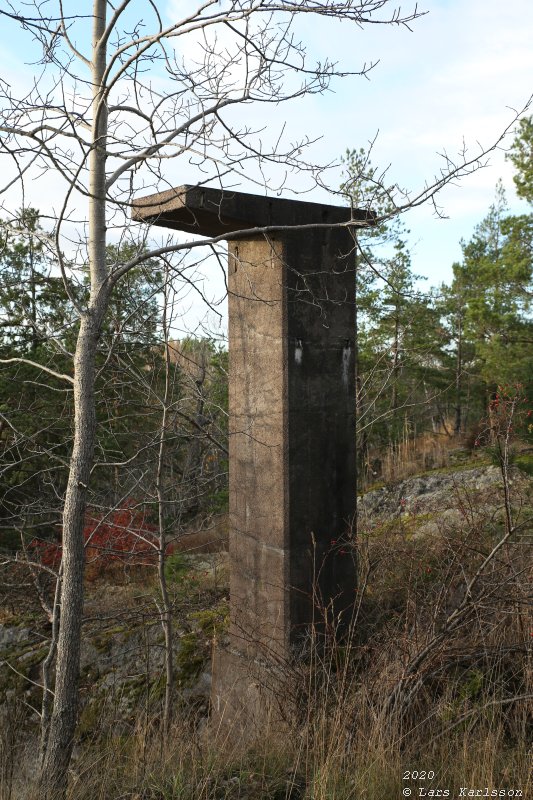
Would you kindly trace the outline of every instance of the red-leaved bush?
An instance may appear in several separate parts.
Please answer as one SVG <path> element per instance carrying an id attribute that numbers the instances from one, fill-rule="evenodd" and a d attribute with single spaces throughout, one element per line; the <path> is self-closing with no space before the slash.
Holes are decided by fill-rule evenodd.
<path id="1" fill-rule="evenodd" d="M 109 514 L 96 513 L 93 509 L 87 512 L 83 534 L 88 568 L 87 576 L 90 580 L 110 571 L 119 564 L 127 564 L 133 566 L 149 566 L 157 563 L 157 543 L 156 526 L 149 522 L 145 510 L 131 498 Z M 32 558 L 49 567 L 57 568 L 61 560 L 62 543 L 33 539 L 28 548 Z"/>

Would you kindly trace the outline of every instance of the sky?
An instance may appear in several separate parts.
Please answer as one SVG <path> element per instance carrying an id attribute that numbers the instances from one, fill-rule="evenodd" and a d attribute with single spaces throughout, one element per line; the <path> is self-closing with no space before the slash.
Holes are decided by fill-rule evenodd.
<path id="1" fill-rule="evenodd" d="M 355 77 L 338 81 L 326 95 L 316 95 L 280 107 L 272 122 L 274 129 L 283 122 L 287 136 L 297 138 L 304 131 L 321 138 L 312 151 L 316 161 L 340 160 L 347 149 L 368 148 L 373 141 L 372 163 L 387 172 L 388 180 L 416 193 L 440 171 L 443 151 L 455 157 L 465 145 L 472 156 L 493 145 L 518 112 L 524 108 L 533 93 L 533 2 L 529 0 L 510 0 L 503 6 L 500 0 L 420 0 L 418 10 L 428 12 L 411 24 L 411 30 L 400 26 L 365 26 L 359 29 L 345 23 L 326 24 L 309 16 L 299 30 L 316 59 L 335 58 L 339 64 L 355 70 L 377 61 L 367 78 Z M 497 180 L 503 180 L 511 212 L 524 213 L 528 207 L 515 196 L 512 164 L 504 158 L 513 137 L 511 133 L 489 157 L 487 166 L 442 191 L 437 200 L 444 219 L 437 217 L 429 205 L 410 211 L 403 219 L 408 228 L 413 271 L 427 278 L 425 286 L 436 286 L 451 279 L 453 262 L 461 260 L 461 239 L 468 240 L 492 203 Z M 332 203 L 331 198 L 319 189 L 305 199 Z M 170 18 L 183 6 L 181 0 L 172 0 L 166 12 Z M 333 186 L 342 180 L 342 167 L 328 177 Z M 401 11 L 410 12 L 415 5 L 403 2 Z"/>
<path id="2" fill-rule="evenodd" d="M 367 80 L 339 87 L 320 112 L 318 98 L 314 111 L 322 129 L 324 147 L 342 154 L 347 148 L 364 147 L 377 135 L 372 160 L 384 168 L 390 165 L 388 175 L 392 181 L 415 191 L 438 172 L 442 161 L 438 154 L 445 150 L 451 154 L 458 153 L 464 141 L 472 154 L 491 145 L 514 117 L 513 109 L 522 110 L 533 92 L 533 4 L 528 0 L 511 0 L 504 6 L 497 0 L 422 0 L 418 7 L 428 14 L 412 23 L 412 30 L 392 27 L 366 28 L 356 32 L 340 25 L 335 47 L 340 59 L 354 57 L 362 62 L 380 59 Z M 429 282 L 435 284 L 450 277 L 451 264 L 461 257 L 460 240 L 469 238 L 476 223 L 483 218 L 492 200 L 497 179 L 503 179 L 512 211 L 524 211 L 526 206 L 515 197 L 511 166 L 499 149 L 490 156 L 490 165 L 442 192 L 439 201 L 447 220 L 436 219 L 429 206 L 406 215 L 405 221 L 410 229 L 415 272 L 428 276 Z"/>
<path id="3" fill-rule="evenodd" d="M 373 141 L 372 163 L 381 170 L 387 169 L 387 183 L 396 183 L 415 194 L 441 170 L 443 151 L 455 156 L 465 145 L 471 156 L 492 145 L 533 93 L 533 1 L 510 0 L 503 6 L 500 0 L 420 0 L 417 10 L 428 13 L 413 22 L 410 30 L 403 26 L 368 25 L 358 28 L 346 22 L 326 21 L 304 14 L 295 29 L 315 59 L 334 58 L 342 69 L 355 70 L 376 62 L 368 77 L 351 77 L 336 81 L 325 94 L 311 96 L 258 112 L 246 107 L 244 120 L 266 126 L 274 139 L 283 128 L 286 140 L 296 140 L 306 134 L 318 140 L 309 151 L 314 162 L 339 162 L 347 149 L 368 148 Z M 428 286 L 450 280 L 452 263 L 461 257 L 460 239 L 468 239 L 489 208 L 498 179 L 502 179 L 512 212 L 522 213 L 527 207 L 515 197 L 511 164 L 505 160 L 504 148 L 512 143 L 511 133 L 502 146 L 490 155 L 488 166 L 463 179 L 458 185 L 448 186 L 437 198 L 444 219 L 436 217 L 430 205 L 410 211 L 403 220 L 407 224 L 414 272 L 426 276 Z M 21 46 L 23 40 L 12 25 L 4 25 L 0 34 L 0 76 L 16 83 L 21 75 L 31 73 L 31 53 Z M 159 9 L 167 21 L 178 19 L 198 5 L 190 0 L 160 0 Z M 36 186 L 32 203 L 38 207 L 55 201 L 56 185 L 52 177 Z M 329 184 L 337 188 L 342 180 L 342 166 L 335 167 L 328 173 Z M 304 199 L 332 203 L 331 196 L 317 188 Z M 193 171 L 170 177 L 178 184 L 199 180 Z M 293 189 L 300 191 L 307 189 L 303 176 L 291 175 Z M 243 178 L 241 191 L 258 191 Z M 414 4 L 402 3 L 402 12 L 412 11 Z M 213 298 L 218 290 L 215 278 L 204 277 L 213 282 Z M 142 7 L 142 0 L 136 0 L 132 7 Z"/>
<path id="4" fill-rule="evenodd" d="M 378 62 L 366 78 L 351 78 L 338 81 L 330 92 L 280 106 L 278 113 L 286 127 L 287 136 L 299 137 L 304 130 L 322 138 L 314 149 L 316 161 L 338 159 L 348 150 L 373 145 L 372 163 L 387 171 L 387 179 L 415 193 L 431 182 L 443 164 L 442 151 L 454 156 L 466 145 L 471 156 L 492 145 L 533 94 L 533 1 L 511 0 L 503 6 L 500 0 L 422 0 L 417 9 L 429 12 L 412 23 L 411 30 L 398 26 L 366 26 L 360 29 L 342 22 L 329 25 L 308 16 L 301 32 L 316 58 L 333 57 L 348 68 L 359 69 L 365 64 Z M 468 239 L 491 205 L 497 180 L 503 180 L 511 209 L 519 213 L 527 208 L 515 195 L 511 165 L 500 148 L 489 156 L 489 165 L 442 192 L 438 200 L 444 219 L 437 218 L 429 205 L 409 213 L 404 220 L 409 229 L 414 272 L 427 276 L 429 283 L 435 285 L 451 277 L 451 264 L 461 258 L 460 239 Z M 330 197 L 318 190 L 308 199 L 331 203 Z M 413 5 L 402 3 L 403 12 L 411 11 Z M 511 134 L 502 145 L 507 148 L 513 139 Z M 328 179 L 335 185 L 335 173 Z M 343 178 L 339 168 L 337 182 Z M 170 7 L 182 4 L 177 0 Z"/>

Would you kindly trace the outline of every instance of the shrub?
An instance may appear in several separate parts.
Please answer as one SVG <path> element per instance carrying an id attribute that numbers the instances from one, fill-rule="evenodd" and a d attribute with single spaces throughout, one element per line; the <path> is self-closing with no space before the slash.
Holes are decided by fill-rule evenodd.
<path id="1" fill-rule="evenodd" d="M 93 579 L 110 571 L 119 564 L 127 564 L 131 566 L 150 566 L 157 562 L 158 549 L 156 527 L 148 521 L 146 511 L 131 497 L 119 507 L 108 514 L 95 513 L 91 510 L 87 512 L 83 533 L 87 562 L 90 566 L 89 577 Z M 49 541 L 34 539 L 29 545 L 29 551 L 34 559 L 51 568 L 57 568 L 61 560 L 62 546 L 60 541 Z"/>

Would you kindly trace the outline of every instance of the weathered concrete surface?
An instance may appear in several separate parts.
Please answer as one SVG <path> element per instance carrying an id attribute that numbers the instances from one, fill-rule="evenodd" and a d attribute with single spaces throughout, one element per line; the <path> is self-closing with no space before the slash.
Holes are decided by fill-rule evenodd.
<path id="1" fill-rule="evenodd" d="M 304 635 L 310 619 L 317 621 L 317 603 L 313 601 L 311 590 L 317 595 L 318 606 L 331 608 L 329 621 L 344 628 L 348 624 L 355 593 L 355 564 L 340 543 L 350 530 L 355 509 L 355 313 L 355 261 L 353 241 L 348 231 L 331 229 L 285 236 L 284 260 L 287 265 L 287 333 L 290 351 L 287 360 L 288 377 L 289 493 L 291 640 L 295 645 Z"/>
<path id="2" fill-rule="evenodd" d="M 229 535 L 231 632 L 241 652 L 254 654 L 259 645 L 280 655 L 286 653 L 289 640 L 289 585 L 290 535 L 288 521 L 289 482 L 288 478 L 287 329 L 285 268 L 280 255 L 267 239 L 260 238 L 229 244 L 229 398 L 230 418 L 229 463 L 230 529 Z"/>
<path id="3" fill-rule="evenodd" d="M 355 268 L 354 245 L 349 229 L 325 227 L 258 234 L 256 228 L 271 225 L 334 224 L 350 220 L 350 209 L 187 187 L 135 202 L 135 218 L 211 236 L 242 230 L 229 244 L 230 458 L 230 632 L 228 649 L 217 651 L 214 661 L 212 700 L 215 720 L 240 727 L 263 729 L 265 717 L 276 707 L 275 677 L 305 645 L 311 627 L 347 629 L 354 600 L 356 575 L 354 560 L 341 543 L 349 535 L 355 509 Z"/>
<path id="4" fill-rule="evenodd" d="M 372 212 L 364 210 L 263 196 L 199 186 L 184 185 L 160 193 L 136 199 L 133 203 L 132 220 L 144 222 L 148 221 L 156 225 L 212 237 L 230 234 L 252 228 L 270 226 L 331 225 L 345 223 L 351 220 L 372 220 Z"/>

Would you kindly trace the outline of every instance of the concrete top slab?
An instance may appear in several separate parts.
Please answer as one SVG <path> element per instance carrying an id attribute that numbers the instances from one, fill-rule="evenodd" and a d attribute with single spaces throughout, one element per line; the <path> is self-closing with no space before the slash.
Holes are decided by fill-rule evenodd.
<path id="1" fill-rule="evenodd" d="M 327 225 L 344 223 L 352 220 L 373 222 L 374 214 L 370 211 L 303 201 L 268 197 L 233 191 L 199 186 L 185 185 L 162 192 L 139 198 L 133 201 L 132 220 L 146 222 L 156 225 L 211 237 L 270 226 Z"/>

